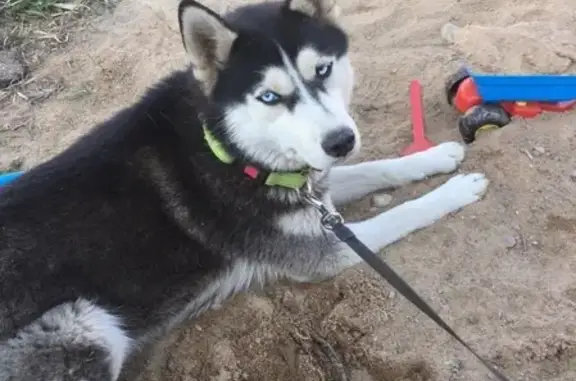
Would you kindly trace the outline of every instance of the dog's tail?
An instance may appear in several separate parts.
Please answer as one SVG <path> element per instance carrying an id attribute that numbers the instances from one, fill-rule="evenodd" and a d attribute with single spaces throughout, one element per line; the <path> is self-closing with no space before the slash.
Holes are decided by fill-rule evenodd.
<path id="1" fill-rule="evenodd" d="M 116 381 L 130 349 L 131 341 L 122 328 L 119 319 L 102 308 L 85 300 L 62 304 L 47 312 L 37 320 L 20 331 L 15 337 L 0 343 L 0 381 L 45 381 Z"/>

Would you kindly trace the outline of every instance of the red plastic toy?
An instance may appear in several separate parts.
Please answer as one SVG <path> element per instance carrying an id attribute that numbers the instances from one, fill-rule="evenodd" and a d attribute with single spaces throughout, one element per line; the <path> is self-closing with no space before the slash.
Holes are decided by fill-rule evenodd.
<path id="1" fill-rule="evenodd" d="M 576 101 L 566 96 L 565 100 L 552 102 L 541 100 L 547 96 L 539 93 L 555 84 L 555 89 L 574 89 L 574 78 L 569 76 L 550 76 L 538 75 L 520 76 L 522 86 L 517 84 L 518 78 L 514 76 L 500 75 L 486 75 L 472 74 L 466 67 L 462 67 L 447 80 L 445 89 L 448 103 L 452 105 L 463 114 L 459 119 L 459 129 L 465 143 L 472 143 L 480 132 L 500 128 L 508 124 L 513 117 L 534 118 L 545 112 L 565 112 L 576 108 Z M 563 92 L 556 90 L 556 98 L 562 98 Z M 529 101 L 519 101 L 523 98 Z"/>
<path id="2" fill-rule="evenodd" d="M 576 105 L 576 100 L 556 103 L 542 102 L 501 102 L 500 105 L 512 116 L 517 116 L 525 118 L 532 118 L 537 116 L 544 112 L 564 112 L 573 109 Z M 464 113 L 473 107 L 484 103 L 479 93 L 473 78 L 467 77 L 458 85 L 458 89 L 456 95 L 453 99 L 454 106 L 461 112 Z"/>
<path id="3" fill-rule="evenodd" d="M 401 151 L 400 155 L 404 156 L 419 152 L 424 151 L 436 145 L 426 137 L 425 130 L 425 123 L 422 96 L 422 87 L 419 81 L 413 80 L 410 85 L 410 101 L 411 107 L 412 129 L 412 143 Z"/>

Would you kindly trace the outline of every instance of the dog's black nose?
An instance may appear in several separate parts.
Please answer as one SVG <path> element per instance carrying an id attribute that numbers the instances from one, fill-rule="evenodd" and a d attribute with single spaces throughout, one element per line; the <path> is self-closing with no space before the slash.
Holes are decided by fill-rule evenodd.
<path id="1" fill-rule="evenodd" d="M 337 158 L 346 156 L 353 149 L 355 145 L 355 137 L 354 132 L 349 127 L 344 127 L 328 133 L 322 142 L 322 147 L 325 152 L 329 155 Z"/>

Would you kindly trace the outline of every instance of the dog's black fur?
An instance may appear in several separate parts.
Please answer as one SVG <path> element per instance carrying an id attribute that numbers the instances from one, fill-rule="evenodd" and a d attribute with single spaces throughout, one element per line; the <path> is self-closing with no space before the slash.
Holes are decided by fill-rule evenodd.
<path id="1" fill-rule="evenodd" d="M 219 127 L 225 107 L 235 103 L 260 80 L 256 72 L 267 65 L 283 63 L 273 40 L 281 42 L 288 55 L 295 55 L 304 43 L 313 43 L 316 49 L 340 56 L 347 51 L 347 37 L 338 27 L 286 10 L 286 2 L 246 7 L 230 14 L 226 22 L 237 34 L 228 65 L 221 69 L 212 94 L 206 94 L 189 69 L 175 72 L 150 89 L 141 100 L 99 125 L 63 152 L 27 172 L 0 191 L 0 380 L 36 381 L 40 377 L 58 380 L 73 369 L 77 370 L 73 380 L 114 380 L 116 376 L 109 347 L 88 336 L 71 340 L 59 334 L 66 324 L 84 324 L 79 316 L 95 306 L 117 317 L 128 340 L 144 342 L 183 318 L 182 312 L 191 318 L 228 295 L 245 288 L 249 284 L 229 285 L 205 295 L 207 288 L 225 278 L 239 260 L 261 265 L 264 270 L 249 268 L 241 282 L 262 281 L 293 273 L 297 274 L 315 269 L 334 241 L 331 237 L 286 236 L 276 225 L 278 215 L 304 208 L 304 203 L 293 190 L 275 189 L 277 197 L 271 197 L 269 188 L 247 177 L 238 166 L 222 163 L 213 154 L 205 141 L 202 127 L 206 125 L 241 163 L 247 159 Z M 319 181 L 313 188 L 321 196 L 327 187 Z M 45 317 L 49 310 L 60 314 L 54 319 Z M 266 163 L 254 163 L 264 169 L 279 170 L 283 168 L 266 168 Z M 257 271 L 273 271 L 270 277 Z M 194 2 L 183 0 L 181 8 Z M 78 335 L 90 334 L 89 327 Z"/>
<path id="2" fill-rule="evenodd" d="M 255 49 L 249 61 L 231 63 L 221 74 L 224 85 L 215 87 L 213 103 L 208 102 L 199 89 L 189 71 L 179 71 L 160 82 L 137 103 L 100 125 L 61 154 L 29 171 L 2 191 L 0 198 L 0 338 L 9 338 L 53 307 L 80 298 L 91 300 L 122 317 L 130 336 L 136 337 L 161 323 L 166 314 L 176 310 L 189 301 L 202 285 L 228 265 L 239 250 L 245 255 L 260 254 L 268 245 L 258 243 L 279 234 L 271 224 L 274 214 L 303 206 L 276 201 L 265 195 L 268 190 L 245 176 L 237 167 L 221 163 L 212 154 L 204 141 L 199 114 L 205 115 L 214 125 L 219 119 L 220 106 L 233 101 L 235 94 L 229 89 L 245 90 L 255 78 L 246 77 L 246 63 L 254 67 L 270 63 L 269 54 L 278 54 L 275 49 L 267 48 L 268 40 L 253 37 L 255 25 L 282 40 L 295 52 L 300 41 L 299 33 L 305 33 L 309 41 L 310 28 L 319 28 L 301 18 L 299 25 L 292 20 L 289 28 L 277 28 L 279 4 L 267 4 L 259 7 L 249 7 L 230 15 L 228 22 L 237 30 L 245 30 L 234 49 Z M 323 26 L 325 33 L 318 33 L 318 47 L 322 48 L 326 31 L 340 39 L 339 47 L 345 51 L 347 42 L 344 34 L 337 28 Z M 178 205 L 172 211 L 166 197 L 173 197 Z M 243 64 L 244 68 L 241 76 L 233 70 Z M 252 231 L 258 231 L 258 239 L 252 240 Z M 197 235 L 210 238 L 197 241 Z M 224 140 L 221 129 L 215 131 Z M 187 214 L 179 221 L 178 213 Z"/>
<path id="3" fill-rule="evenodd" d="M 211 167 L 225 171 L 230 169 L 216 162 L 204 147 L 200 123 L 195 116 L 193 88 L 187 72 L 179 72 L 166 79 L 136 104 L 99 126 L 61 154 L 26 173 L 1 193 L 0 206 L 1 277 L 2 307 L 0 311 L 1 333 L 4 338 L 13 334 L 54 306 L 83 297 L 109 307 L 123 316 L 129 316 L 128 326 L 136 330 L 145 329 L 163 317 L 154 315 L 159 306 L 169 303 L 175 294 L 194 285 L 196 271 L 201 267 L 204 273 L 223 265 L 221 256 L 202 253 L 163 208 L 163 203 L 149 176 L 146 158 L 152 154 L 172 170 L 172 175 L 180 181 L 183 199 L 200 196 L 209 191 L 199 180 L 207 176 Z M 195 217 L 208 216 L 215 212 L 208 203 L 200 203 L 201 210 L 194 210 Z M 199 177 L 192 163 L 196 156 L 207 165 Z M 190 132 L 186 140 L 176 132 L 176 125 Z M 226 193 L 224 188 L 218 194 Z"/>

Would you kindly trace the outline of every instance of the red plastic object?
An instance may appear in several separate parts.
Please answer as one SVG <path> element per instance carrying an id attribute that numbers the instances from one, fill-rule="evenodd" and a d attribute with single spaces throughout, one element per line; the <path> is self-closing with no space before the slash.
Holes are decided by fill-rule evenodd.
<path id="1" fill-rule="evenodd" d="M 424 151 L 436 145 L 425 136 L 425 125 L 422 96 L 422 88 L 420 82 L 416 80 L 413 80 L 410 85 L 410 100 L 411 106 L 412 128 L 412 143 L 401 151 L 400 155 L 404 156 L 419 152 Z"/>
<path id="2" fill-rule="evenodd" d="M 482 100 L 478 92 L 478 89 L 475 83 L 470 76 L 462 81 L 458 87 L 457 93 L 453 101 L 454 106 L 462 113 L 464 113 L 471 108 L 478 105 L 482 104 Z"/>
<path id="3" fill-rule="evenodd" d="M 576 101 L 570 101 L 568 102 L 555 103 L 535 102 L 502 102 L 501 105 L 510 115 L 523 117 L 524 118 L 532 118 L 537 116 L 544 112 L 565 112 L 573 109 L 576 105 Z"/>

